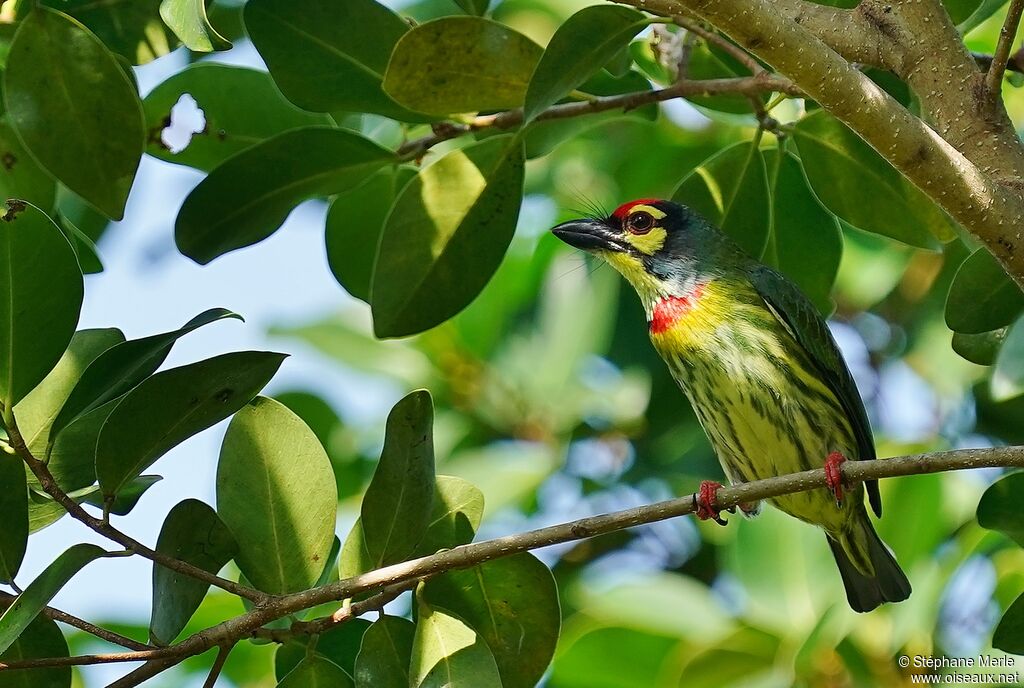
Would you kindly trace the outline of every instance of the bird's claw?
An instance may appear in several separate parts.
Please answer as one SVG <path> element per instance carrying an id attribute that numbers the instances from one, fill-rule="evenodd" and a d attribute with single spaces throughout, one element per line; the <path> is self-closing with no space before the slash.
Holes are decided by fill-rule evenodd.
<path id="1" fill-rule="evenodd" d="M 695 515 L 701 520 L 713 520 L 720 525 L 727 525 L 727 520 L 721 517 L 720 510 L 715 507 L 716 498 L 716 494 L 723 484 L 713 481 L 702 481 L 700 485 L 699 492 L 693 495 L 696 506 Z M 733 513 L 735 508 L 730 508 L 725 510 Z"/>
<path id="2" fill-rule="evenodd" d="M 830 453 L 826 459 L 824 465 L 827 486 L 834 496 L 836 501 L 837 507 L 841 507 L 843 495 L 843 482 L 841 466 L 847 459 L 841 452 L 834 451 Z"/>

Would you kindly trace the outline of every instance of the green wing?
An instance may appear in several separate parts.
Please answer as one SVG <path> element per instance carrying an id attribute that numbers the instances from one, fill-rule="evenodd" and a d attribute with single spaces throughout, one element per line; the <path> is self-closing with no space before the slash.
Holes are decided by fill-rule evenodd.
<path id="1" fill-rule="evenodd" d="M 797 287 L 777 272 L 763 265 L 758 265 L 750 271 L 751 283 L 776 316 L 790 331 L 814 363 L 823 380 L 839 400 L 851 423 L 858 446 L 858 456 L 849 458 L 872 460 L 876 458 L 876 452 L 867 415 L 855 383 L 824 320 L 813 305 Z M 877 516 L 881 516 L 881 504 L 877 481 L 865 481 L 870 503 Z"/>

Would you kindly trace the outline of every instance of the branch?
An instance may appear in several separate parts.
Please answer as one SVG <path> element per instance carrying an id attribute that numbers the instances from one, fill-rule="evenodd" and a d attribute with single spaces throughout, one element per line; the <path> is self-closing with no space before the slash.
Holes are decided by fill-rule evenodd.
<path id="1" fill-rule="evenodd" d="M 252 636 L 271 636 L 272 632 L 261 627 L 284 616 L 325 603 L 349 599 L 361 593 L 378 590 L 378 595 L 361 603 L 354 603 L 350 614 L 355 615 L 362 604 L 378 601 L 401 586 L 407 588 L 422 580 L 453 570 L 469 568 L 491 560 L 556 544 L 579 540 L 692 513 L 695 509 L 695 497 L 687 496 L 458 547 L 431 555 L 389 566 L 313 589 L 273 598 L 248 612 L 197 633 L 175 645 L 150 651 L 76 657 L 27 660 L 0 665 L 0 671 L 38 667 L 136 661 L 148 662 L 109 688 L 129 688 L 190 656 Z M 846 484 L 891 477 L 988 467 L 1024 467 L 1024 446 L 1016 446 L 929 453 L 869 461 L 848 461 L 841 464 L 842 479 Z M 788 494 L 826 487 L 825 469 L 816 469 L 722 488 L 718 491 L 715 507 L 723 509 Z"/>
<path id="2" fill-rule="evenodd" d="M 766 92 L 780 92 L 796 95 L 802 94 L 789 80 L 762 71 L 750 77 L 726 78 L 702 80 L 683 80 L 666 88 L 611 96 L 597 97 L 588 100 L 555 105 L 545 110 L 536 117 L 536 121 L 563 119 L 614 110 L 629 111 L 649 104 L 681 98 L 727 94 L 753 95 Z M 404 160 L 418 160 L 432 147 L 444 141 L 474 132 L 489 129 L 510 129 L 520 125 L 523 120 L 522 108 L 499 113 L 477 116 L 467 124 L 444 123 L 435 126 L 433 134 L 407 142 L 398 149 L 397 154 Z"/>
<path id="3" fill-rule="evenodd" d="M 1024 0 L 1012 0 L 1000 32 L 996 48 L 991 64 L 988 69 L 985 82 L 989 98 L 994 100 L 1000 98 L 1003 76 L 1009 59 L 1013 41 L 1015 37 L 1024 7 Z"/>
<path id="4" fill-rule="evenodd" d="M 154 649 L 153 646 L 139 642 L 115 632 L 102 628 L 82 619 L 55 608 L 47 606 L 42 609 L 41 613 L 51 619 L 73 627 L 113 644 L 129 649 L 139 651 Z M 0 609 L 4 609 L 17 599 L 16 595 L 0 591 Z"/>
<path id="5" fill-rule="evenodd" d="M 215 688 L 216 683 L 223 669 L 225 663 L 234 645 L 223 645 L 220 649 L 209 674 L 203 685 L 203 688 Z"/>
<path id="6" fill-rule="evenodd" d="M 126 549 L 169 569 L 232 593 L 258 604 L 268 599 L 268 595 L 247 586 L 227 580 L 193 565 L 152 549 L 132 538 L 104 520 L 95 518 L 64 492 L 45 464 L 33 456 L 26 444 L 14 419 L 7 427 L 10 438 L 10 444 L 21 457 L 36 477 L 44 491 L 48 494 L 73 517 L 95 532 L 121 545 Z"/>

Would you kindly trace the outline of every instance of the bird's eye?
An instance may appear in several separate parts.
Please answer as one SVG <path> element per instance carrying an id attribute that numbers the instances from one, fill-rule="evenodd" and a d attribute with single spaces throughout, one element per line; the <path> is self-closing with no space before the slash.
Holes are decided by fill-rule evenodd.
<path id="1" fill-rule="evenodd" d="M 627 221 L 627 230 L 634 234 L 646 234 L 654 227 L 654 219 L 652 215 L 646 212 L 640 211 L 630 215 Z"/>

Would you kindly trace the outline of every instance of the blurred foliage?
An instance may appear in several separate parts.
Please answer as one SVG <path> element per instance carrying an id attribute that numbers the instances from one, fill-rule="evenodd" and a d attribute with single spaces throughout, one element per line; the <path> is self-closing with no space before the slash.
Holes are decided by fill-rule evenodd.
<path id="1" fill-rule="evenodd" d="M 416 0 L 397 11 L 373 0 L 148 1 L 133 3 L 48 2 L 15 10 L 15 31 L 0 30 L 5 110 L 0 121 L 0 192 L 31 204 L 10 205 L 0 232 L 0 338 L 0 403 L 72 498 L 116 514 L 131 512 L 158 476 L 142 475 L 168 448 L 234 414 L 219 459 L 216 509 L 188 499 L 168 513 L 156 549 L 278 595 L 477 540 L 687 494 L 722 472 L 692 412 L 648 341 L 644 313 L 614 272 L 560 246 L 546 228 L 639 197 L 676 198 L 708 215 L 753 254 L 790 276 L 828 316 L 869 408 L 881 456 L 1024 440 L 1024 295 L 990 255 L 838 120 L 809 102 L 760 96 L 753 100 L 781 124 L 760 131 L 749 98 L 727 93 L 565 119 L 538 118 L 546 107 L 662 88 L 678 78 L 719 79 L 748 74 L 728 51 L 627 9 L 583 0 Z M 403 686 L 454 685 L 569 688 L 907 685 L 919 667 L 901 668 L 897 657 L 1024 653 L 1024 518 L 1021 474 L 987 472 L 920 476 L 883 482 L 886 517 L 878 526 L 915 586 L 910 600 L 860 617 L 850 611 L 820 533 L 773 510 L 723 528 L 677 519 L 510 557 L 435 578 L 391 604 L 386 615 L 347 623 L 317 637 L 238 643 L 224 665 L 224 680 L 238 686 Z M 306 345 L 397 405 L 368 421 L 319 389 L 283 389 L 272 399 L 256 396 L 283 359 L 269 352 L 237 352 L 158 372 L 175 340 L 234 313 L 215 308 L 177 330 L 127 341 L 118 329 L 74 331 L 82 301 L 82 273 L 100 272 L 106 222 L 121 218 L 142 152 L 207 173 L 176 216 L 175 235 L 180 252 L 203 264 L 268 237 L 305 199 L 328 199 L 324 252 L 340 287 L 338 313 L 269 332 L 282 349 Z M 80 569 L 107 552 L 79 543 L 57 558 L 0 620 L 0 661 L 109 650 L 90 635 L 63 630 L 36 613 Z M 150 621 L 102 624 L 134 639 L 165 644 L 245 612 L 239 598 L 158 568 Z M 29 535 L 65 515 L 62 508 L 6 453 L 0 453 L 0 582 L 15 581 Z M 251 41 L 269 72 L 202 61 L 175 73 L 142 99 L 130 68 L 180 49 L 193 58 Z M 945 0 L 970 49 L 991 53 L 1004 14 L 1001 0 Z M 207 652 L 163 673 L 152 685 L 201 685 L 214 657 Z M 0 686 L 93 684 L 87 671 L 47 670 L 25 684 L 0 671 Z M 182 148 L 163 136 L 190 98 L 204 122 Z M 491 110 L 524 106 L 526 123 L 487 128 Z M 868 74 L 912 110 L 910 89 L 889 74 Z M 1024 96 L 1008 79 L 1004 97 L 1015 123 L 1024 122 Z M 276 624 L 333 613 L 336 602 Z"/>

